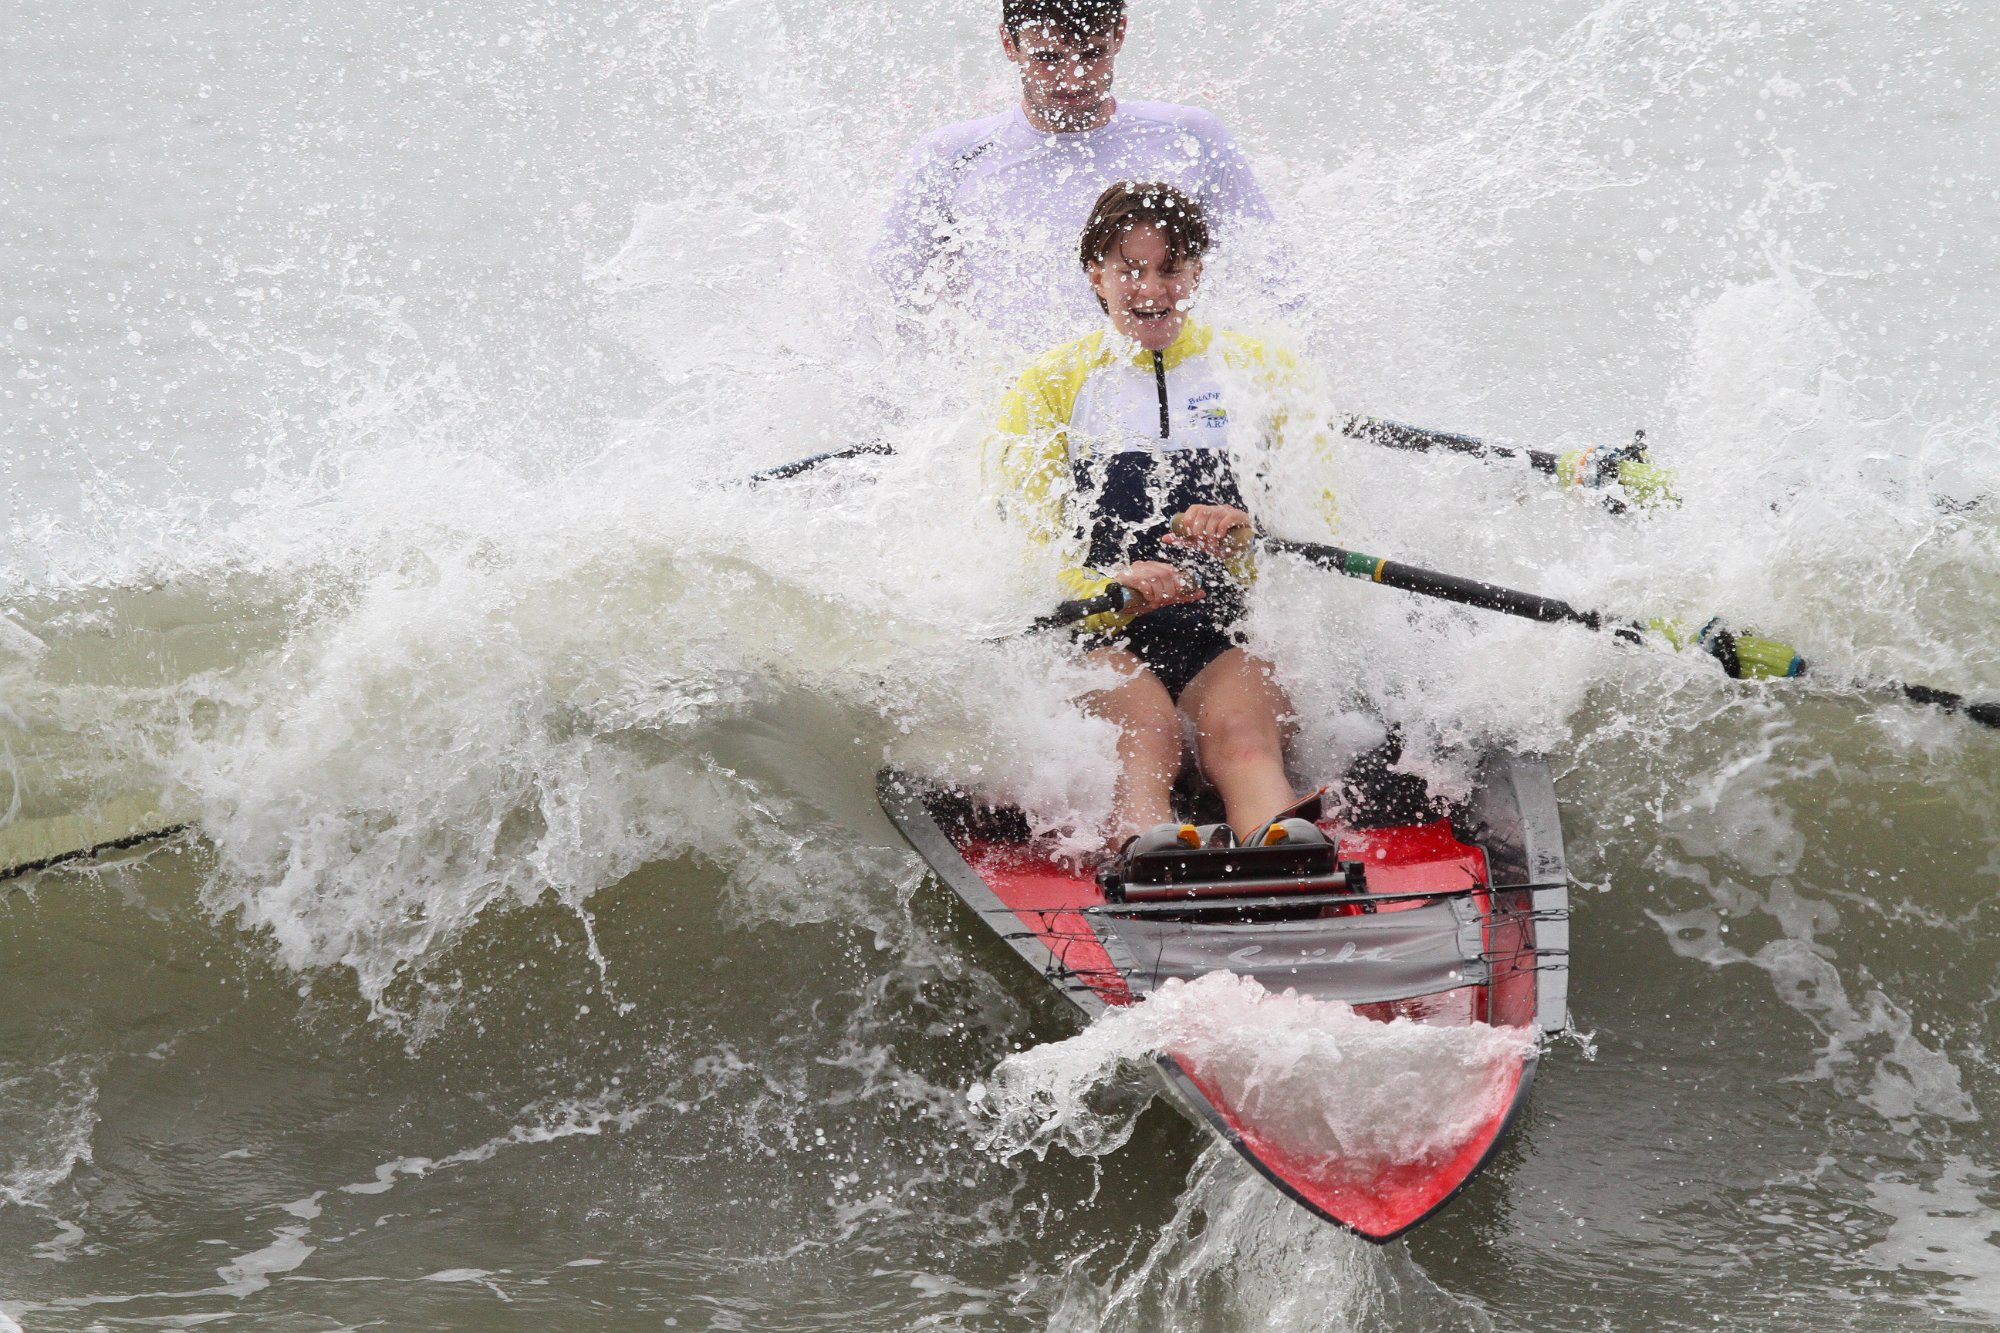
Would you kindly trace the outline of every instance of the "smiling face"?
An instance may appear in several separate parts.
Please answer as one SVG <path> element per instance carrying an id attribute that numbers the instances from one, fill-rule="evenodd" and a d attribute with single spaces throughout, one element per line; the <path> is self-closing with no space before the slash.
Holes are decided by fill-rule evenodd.
<path id="1" fill-rule="evenodd" d="M 1046 132 L 1074 132 L 1097 128 L 1108 121 L 1116 107 L 1111 95 L 1114 61 L 1125 37 L 1125 20 L 1121 17 L 1114 25 L 1095 35 L 1074 36 L 1046 23 L 1024 24 L 1015 35 L 1002 25 L 1000 35 L 1004 53 L 1020 69 L 1023 111 L 1032 126 Z"/>
<path id="2" fill-rule="evenodd" d="M 1149 351 L 1162 351 L 1174 341 L 1186 321 L 1203 270 L 1200 258 L 1175 257 L 1160 226 L 1142 221 L 1121 232 L 1103 259 L 1086 266 L 1091 286 L 1103 303 L 1115 329 Z"/>

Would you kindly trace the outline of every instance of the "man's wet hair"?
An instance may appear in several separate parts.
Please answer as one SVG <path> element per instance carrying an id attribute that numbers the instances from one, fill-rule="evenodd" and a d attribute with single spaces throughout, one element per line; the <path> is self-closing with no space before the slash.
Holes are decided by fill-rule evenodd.
<path id="1" fill-rule="evenodd" d="M 1137 226 L 1150 223 L 1161 231 L 1170 258 L 1182 263 L 1203 258 L 1212 242 L 1201 204 L 1170 183 L 1118 181 L 1101 193 L 1083 229 L 1079 247 L 1079 262 L 1086 268 L 1104 262 L 1121 238 Z"/>
<path id="2" fill-rule="evenodd" d="M 1125 0 L 1002 0 L 1002 22 L 1010 36 L 1018 40 L 1024 27 L 1043 25 L 1072 40 L 1080 40 L 1109 33 L 1125 15 Z"/>

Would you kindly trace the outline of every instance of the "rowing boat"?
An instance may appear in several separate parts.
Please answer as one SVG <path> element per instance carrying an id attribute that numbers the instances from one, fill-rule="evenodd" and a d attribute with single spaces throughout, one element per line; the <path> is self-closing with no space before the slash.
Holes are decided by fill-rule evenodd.
<path id="1" fill-rule="evenodd" d="M 1313 1213 L 1379 1244 L 1401 1235 L 1445 1207 L 1491 1160 L 1527 1100 L 1543 1041 L 1566 1026 L 1568 878 L 1550 774 L 1539 758 L 1494 752 L 1481 759 L 1470 798 L 1448 809 L 1400 797 L 1371 803 L 1359 786 L 1319 823 L 1328 846 L 1207 849 L 1157 859 L 1150 871 L 1107 884 L 1034 835 L 1020 812 L 892 767 L 879 774 L 878 793 L 887 814 L 949 892 L 1090 1019 L 1221 971 L 1252 979 L 1273 994 L 1290 991 L 1384 1024 L 1411 1023 L 1463 1030 L 1479 1025 L 1515 1036 L 1447 1122 L 1463 1127 L 1457 1138 L 1402 1159 L 1350 1154 L 1300 1139 L 1256 1097 L 1246 1096 L 1213 1051 L 1168 1048 L 1157 1053 L 1157 1071 L 1170 1097 L 1192 1120 L 1219 1135 L 1277 1187 Z"/>

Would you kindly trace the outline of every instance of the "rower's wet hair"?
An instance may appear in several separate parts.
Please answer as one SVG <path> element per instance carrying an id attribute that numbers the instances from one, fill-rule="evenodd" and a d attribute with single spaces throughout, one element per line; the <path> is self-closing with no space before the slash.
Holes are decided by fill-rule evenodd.
<path id="1" fill-rule="evenodd" d="M 1118 181 L 1101 193 L 1084 227 L 1079 247 L 1079 261 L 1085 269 L 1104 261 L 1121 237 L 1140 224 L 1151 224 L 1161 231 L 1169 256 L 1182 263 L 1203 258 L 1211 244 L 1210 232 L 1200 203 L 1169 183 Z"/>
<path id="2" fill-rule="evenodd" d="M 1079 40 L 1108 33 L 1125 15 L 1125 0 L 1002 0 L 1002 23 L 1011 37 L 1018 39 L 1024 27 L 1043 25 L 1072 40 Z"/>

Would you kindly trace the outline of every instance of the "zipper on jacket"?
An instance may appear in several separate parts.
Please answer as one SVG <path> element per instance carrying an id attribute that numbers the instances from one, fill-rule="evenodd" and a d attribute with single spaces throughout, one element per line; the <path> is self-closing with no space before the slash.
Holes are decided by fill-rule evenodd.
<path id="1" fill-rule="evenodd" d="M 1167 439 L 1170 435 L 1170 418 L 1163 355 L 1163 351 L 1154 351 L 1152 355 L 1158 395 L 1160 428 L 1159 433 L 1161 439 Z"/>

